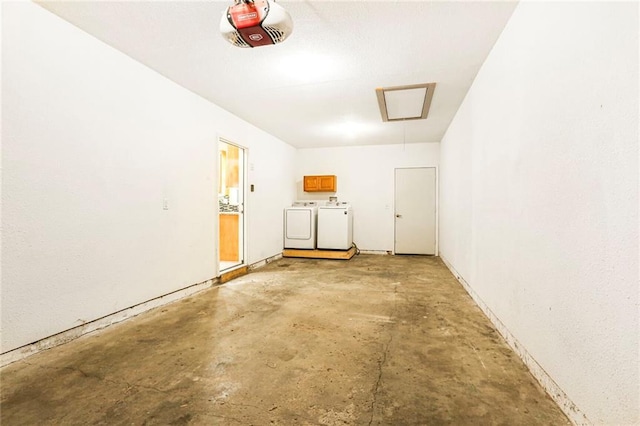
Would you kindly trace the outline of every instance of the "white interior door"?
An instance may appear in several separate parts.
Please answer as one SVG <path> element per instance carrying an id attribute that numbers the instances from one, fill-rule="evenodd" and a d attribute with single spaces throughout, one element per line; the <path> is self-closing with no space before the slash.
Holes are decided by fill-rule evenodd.
<path id="1" fill-rule="evenodd" d="M 395 246 L 394 253 L 399 254 L 413 254 L 436 255 L 436 168 L 403 168 L 395 170 Z"/>

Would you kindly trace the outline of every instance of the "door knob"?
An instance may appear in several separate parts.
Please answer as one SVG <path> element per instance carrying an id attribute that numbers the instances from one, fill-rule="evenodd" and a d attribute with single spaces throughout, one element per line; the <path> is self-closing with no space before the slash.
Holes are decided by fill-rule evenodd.
<path id="1" fill-rule="evenodd" d="M 397 217 L 395 218 L 400 218 L 403 216 L 399 214 L 394 215 Z"/>

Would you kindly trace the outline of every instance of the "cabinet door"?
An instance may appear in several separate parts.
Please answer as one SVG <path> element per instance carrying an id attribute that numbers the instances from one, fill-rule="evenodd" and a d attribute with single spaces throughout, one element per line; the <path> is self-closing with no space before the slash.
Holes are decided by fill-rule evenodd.
<path id="1" fill-rule="evenodd" d="M 319 182 L 318 176 L 304 176 L 304 191 L 318 191 L 319 187 Z"/>
<path id="2" fill-rule="evenodd" d="M 228 146 L 227 163 L 227 188 L 237 188 L 239 184 L 239 153 L 240 149 L 238 147 L 231 145 Z"/>
<path id="3" fill-rule="evenodd" d="M 220 260 L 223 261 L 238 261 L 239 245 L 239 214 L 219 214 L 219 238 Z"/>
<path id="4" fill-rule="evenodd" d="M 327 176 L 319 176 L 319 191 L 331 192 L 335 192 L 336 190 L 336 181 L 335 176 L 331 175 Z"/>

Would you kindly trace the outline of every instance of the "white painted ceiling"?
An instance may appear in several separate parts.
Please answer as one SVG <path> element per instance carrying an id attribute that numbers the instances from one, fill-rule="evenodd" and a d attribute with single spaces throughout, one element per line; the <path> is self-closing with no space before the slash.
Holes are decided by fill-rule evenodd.
<path id="1" fill-rule="evenodd" d="M 373 1 L 278 1 L 292 16 L 294 27 L 292 35 L 282 44 L 249 49 L 237 48 L 228 43 L 219 33 L 219 24 L 223 11 L 233 2 L 225 1 L 104 1 L 39 2 L 42 6 L 170 79 L 286 142 L 298 148 L 402 143 L 439 142 L 456 112 L 478 71 L 515 8 L 516 2 L 444 1 L 377 2 Z M 428 119 L 397 122 L 382 122 L 377 102 L 375 88 L 436 82 Z"/>

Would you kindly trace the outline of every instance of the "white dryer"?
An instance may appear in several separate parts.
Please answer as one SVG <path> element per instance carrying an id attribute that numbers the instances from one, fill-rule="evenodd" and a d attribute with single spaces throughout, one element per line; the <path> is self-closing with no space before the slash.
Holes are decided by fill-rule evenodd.
<path id="1" fill-rule="evenodd" d="M 317 221 L 318 203 L 313 201 L 298 201 L 293 203 L 291 207 L 284 208 L 284 248 L 295 249 L 316 249 L 316 235 Z"/>
<path id="2" fill-rule="evenodd" d="M 348 250 L 352 247 L 353 241 L 353 211 L 351 206 L 346 203 L 327 203 L 327 205 L 318 207 L 318 230 L 317 245 L 318 249 Z"/>

